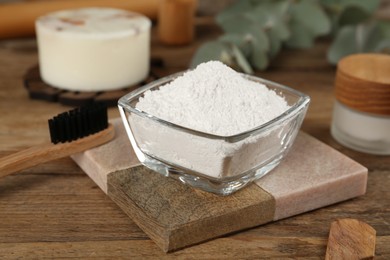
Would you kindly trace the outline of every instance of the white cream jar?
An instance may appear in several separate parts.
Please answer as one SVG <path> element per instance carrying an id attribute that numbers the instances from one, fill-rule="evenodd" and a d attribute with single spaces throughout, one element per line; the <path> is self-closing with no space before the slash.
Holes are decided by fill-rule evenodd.
<path id="1" fill-rule="evenodd" d="M 142 15 L 119 9 L 105 8 L 80 8 L 82 9 L 66 10 L 50 13 L 37 19 L 36 24 L 36 30 L 38 46 L 40 71 L 42 80 L 51 86 L 63 89 L 77 91 L 100 91 L 117 89 L 136 84 L 146 78 L 149 72 L 150 42 L 150 31 L 151 23 L 150 19 Z"/>
<path id="2" fill-rule="evenodd" d="M 373 154 L 390 155 L 390 56 L 378 54 L 357 54 L 348 56 L 339 62 L 337 72 L 335 84 L 335 91 L 336 101 L 334 107 L 331 131 L 332 136 L 340 143 L 355 150 Z"/>

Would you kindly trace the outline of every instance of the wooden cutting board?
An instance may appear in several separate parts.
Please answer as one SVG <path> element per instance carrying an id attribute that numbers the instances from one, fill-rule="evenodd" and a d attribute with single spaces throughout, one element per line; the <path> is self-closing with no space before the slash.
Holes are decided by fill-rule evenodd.
<path id="1" fill-rule="evenodd" d="M 165 177 L 146 168 L 139 163 L 132 149 L 120 119 L 119 118 L 112 121 L 116 129 L 116 136 L 114 140 L 106 144 L 72 156 L 75 161 L 118 206 L 137 223 L 144 232 L 165 252 L 173 251 L 227 234 L 281 219 L 356 197 L 364 194 L 366 190 L 367 178 L 367 169 L 339 152 L 303 132 L 299 133 L 295 142 L 287 157 L 269 174 L 243 189 L 229 196 L 220 196 L 192 188 L 170 178 Z"/>

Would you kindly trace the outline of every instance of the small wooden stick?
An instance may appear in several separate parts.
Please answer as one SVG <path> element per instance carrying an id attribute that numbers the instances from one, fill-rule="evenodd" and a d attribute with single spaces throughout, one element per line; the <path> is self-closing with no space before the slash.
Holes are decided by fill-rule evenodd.
<path id="1" fill-rule="evenodd" d="M 35 146 L 7 156 L 0 159 L 0 178 L 33 166 L 71 155 L 97 146 L 107 142 L 114 138 L 115 133 L 113 125 L 109 124 L 108 128 L 94 134 L 70 142 L 55 144 L 49 143 L 38 146 Z"/>
<path id="2" fill-rule="evenodd" d="M 376 231 L 369 225 L 361 221 L 354 219 L 340 219 L 332 222 L 331 226 L 325 260 L 348 259 L 373 259 L 375 254 Z"/>

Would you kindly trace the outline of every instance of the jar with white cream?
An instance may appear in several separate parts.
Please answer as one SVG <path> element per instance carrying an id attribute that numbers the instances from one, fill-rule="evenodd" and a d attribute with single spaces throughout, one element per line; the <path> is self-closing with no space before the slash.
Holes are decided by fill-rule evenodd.
<path id="1" fill-rule="evenodd" d="M 119 89 L 139 83 L 146 78 L 149 72 L 150 40 L 150 33 L 151 21 L 143 15 L 119 9 L 105 8 L 81 8 L 50 13 L 37 19 L 36 24 L 36 31 L 38 46 L 40 71 L 42 80 L 51 86 L 66 90 L 81 91 L 101 91 Z"/>
<path id="2" fill-rule="evenodd" d="M 346 57 L 339 62 L 335 82 L 335 94 L 336 100 L 334 107 L 331 131 L 332 136 L 340 143 L 352 149 L 371 154 L 390 155 L 390 56 L 379 54 L 354 54 Z"/>

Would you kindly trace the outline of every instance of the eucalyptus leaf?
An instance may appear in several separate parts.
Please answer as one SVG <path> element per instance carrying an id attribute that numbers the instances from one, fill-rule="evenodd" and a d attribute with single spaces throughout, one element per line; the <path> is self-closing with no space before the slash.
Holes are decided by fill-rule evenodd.
<path id="1" fill-rule="evenodd" d="M 287 40 L 290 36 L 291 35 L 290 30 L 286 24 L 281 22 L 277 22 L 273 27 L 273 28 L 270 30 L 274 32 L 275 36 L 279 36 L 277 37 L 281 40 Z"/>
<path id="2" fill-rule="evenodd" d="M 226 19 L 219 23 L 219 24 L 223 30 L 227 33 L 241 33 L 245 32 L 247 28 L 251 28 L 257 22 L 250 17 L 251 16 L 244 13 L 245 14 L 239 14 L 236 16 Z"/>
<path id="3" fill-rule="evenodd" d="M 245 13 L 253 9 L 253 5 L 250 1 L 246 0 L 242 0 L 244 1 L 235 1 L 234 3 L 223 10 L 217 15 L 216 20 L 218 24 L 222 24 L 224 21 L 235 17 L 238 15 Z"/>
<path id="4" fill-rule="evenodd" d="M 356 24 L 363 22 L 368 19 L 371 15 L 368 11 L 363 8 L 359 6 L 356 6 L 353 5 L 346 7 L 341 13 L 338 19 L 338 23 L 340 26 Z"/>
<path id="5" fill-rule="evenodd" d="M 337 63 L 342 57 L 358 52 L 356 45 L 355 39 L 356 35 L 356 27 L 354 26 L 345 26 L 341 29 L 340 29 L 330 47 L 327 54 L 328 61 L 332 64 L 337 64 Z"/>
<path id="6" fill-rule="evenodd" d="M 212 41 L 204 44 L 199 48 L 197 50 L 191 61 L 191 68 L 195 68 L 198 64 L 212 60 L 220 60 L 224 59 L 225 60 L 227 59 L 226 55 L 228 55 L 229 57 L 228 51 L 229 51 L 227 46 L 223 43 L 218 41 Z"/>
<path id="7" fill-rule="evenodd" d="M 251 66 L 244 55 L 242 53 L 239 48 L 236 47 L 238 46 L 232 45 L 231 48 L 232 48 L 232 52 L 237 62 L 237 64 L 241 69 L 244 72 L 248 74 L 253 74 L 253 70 L 252 70 Z"/>
<path id="8" fill-rule="evenodd" d="M 252 27 L 247 35 L 247 39 L 251 39 L 252 36 L 252 43 L 254 47 L 259 49 L 261 50 L 268 51 L 270 47 L 270 45 L 268 37 L 264 30 L 261 28 Z"/>
<path id="9" fill-rule="evenodd" d="M 251 73 L 254 68 L 261 70 L 266 69 L 271 59 L 275 58 L 284 46 L 292 48 L 309 48 L 319 36 L 328 35 L 334 39 L 327 53 L 328 60 L 335 65 L 341 57 L 358 52 L 374 52 L 383 50 L 390 51 L 390 23 L 377 20 L 373 14 L 379 5 L 381 0 L 254 0 L 243 0 L 235 2 L 229 7 L 220 12 L 215 20 L 225 33 L 217 40 L 201 46 L 195 54 L 192 61 L 193 66 L 202 62 L 210 60 L 219 60 L 234 68 L 238 68 L 247 73 Z"/>
<path id="10" fill-rule="evenodd" d="M 373 22 L 370 23 L 360 24 L 356 26 L 344 26 L 338 33 L 328 52 L 328 59 L 331 63 L 335 64 L 343 57 L 354 53 L 371 52 L 377 52 L 389 47 L 390 39 L 385 38 L 380 28 L 377 23 Z"/>
<path id="11" fill-rule="evenodd" d="M 326 14 L 317 1 L 309 0 L 299 0 L 296 4 L 292 5 L 291 16 L 292 14 L 292 19 L 296 21 L 300 25 L 304 26 L 313 36 L 317 36 L 326 34 L 330 32 L 331 26 L 330 20 Z"/>
<path id="12" fill-rule="evenodd" d="M 383 52 L 390 53 L 390 39 L 388 38 L 384 38 L 386 39 L 383 39 L 378 43 L 376 47 L 375 52 Z"/>
<path id="13" fill-rule="evenodd" d="M 358 50 L 361 52 L 375 52 L 377 48 L 380 43 L 384 38 L 379 27 L 377 23 L 371 23 L 367 24 L 364 24 L 357 27 L 362 30 L 363 44 L 362 48 Z"/>
<path id="14" fill-rule="evenodd" d="M 381 0 L 338 0 L 340 1 L 342 6 L 345 7 L 350 6 L 352 5 L 361 7 L 370 13 L 374 12 L 379 7 L 380 1 Z"/>
<path id="15" fill-rule="evenodd" d="M 361 7 L 365 10 L 370 13 L 374 12 L 378 7 L 380 3 L 380 0 L 321 0 L 320 3 L 325 6 L 335 11 L 341 12 L 343 9 L 349 6 L 357 6 Z"/>
<path id="16" fill-rule="evenodd" d="M 253 66 L 257 69 L 262 70 L 266 69 L 269 63 L 266 51 L 257 48 L 253 48 L 252 53 L 250 57 L 250 61 Z"/>
<path id="17" fill-rule="evenodd" d="M 259 6 L 254 7 L 252 11 L 247 13 L 248 17 L 249 15 L 251 19 L 256 22 L 256 25 L 263 28 L 267 25 L 268 21 L 269 20 L 271 15 L 269 11 L 270 10 L 265 9 L 262 5 L 257 5 Z"/>
<path id="18" fill-rule="evenodd" d="M 386 21 L 379 21 L 378 23 L 378 27 L 379 27 L 384 38 L 389 38 L 390 40 L 390 22 Z"/>
<path id="19" fill-rule="evenodd" d="M 235 67 L 236 63 L 235 62 L 234 54 L 231 51 L 231 49 L 225 49 L 227 50 L 222 50 L 221 55 L 219 60 L 227 65 L 231 67 Z"/>
<path id="20" fill-rule="evenodd" d="M 286 15 L 289 10 L 291 3 L 291 1 L 289 0 L 280 0 L 274 1 L 275 0 L 266 2 L 264 3 L 269 6 L 267 7 L 277 16 L 282 17 Z"/>
<path id="21" fill-rule="evenodd" d="M 273 29 L 267 32 L 267 34 L 269 39 L 270 47 L 268 52 L 270 57 L 272 58 L 276 56 L 278 54 L 282 47 L 282 42 L 280 38 Z"/>
<path id="22" fill-rule="evenodd" d="M 251 44 L 249 39 L 242 34 L 234 33 L 228 33 L 230 34 L 225 34 L 219 37 L 218 40 L 223 42 L 233 44 L 237 46 L 245 56 L 248 56 L 250 52 L 251 48 Z"/>
<path id="23" fill-rule="evenodd" d="M 286 18 L 288 7 L 290 2 L 285 0 L 281 1 L 264 1 L 253 10 L 252 14 L 253 19 L 257 21 L 257 24 L 261 26 L 265 31 L 275 30 L 280 39 L 287 39 L 290 34 L 288 27 L 286 23 Z"/>
<path id="24" fill-rule="evenodd" d="M 313 44 L 314 37 L 310 31 L 304 26 L 294 21 L 292 21 L 290 25 L 291 36 L 290 37 L 286 42 L 286 46 L 290 47 L 291 48 L 310 48 Z"/>

